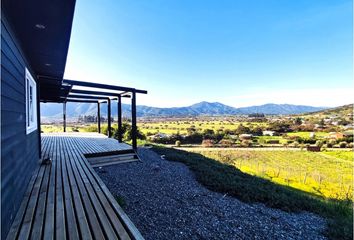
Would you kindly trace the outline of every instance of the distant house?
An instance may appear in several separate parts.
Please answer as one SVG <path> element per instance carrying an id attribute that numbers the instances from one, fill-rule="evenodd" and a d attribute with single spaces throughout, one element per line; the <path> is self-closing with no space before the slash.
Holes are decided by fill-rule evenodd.
<path id="1" fill-rule="evenodd" d="M 276 131 L 267 130 L 262 132 L 263 136 L 273 136 L 275 132 Z"/>
<path id="2" fill-rule="evenodd" d="M 240 134 L 239 137 L 240 140 L 251 140 L 253 136 L 252 134 Z"/>
<path id="3" fill-rule="evenodd" d="M 162 133 L 158 133 L 150 137 L 150 139 L 155 140 L 160 139 L 164 139 L 170 137 L 170 135 L 168 134 Z"/>
<path id="4" fill-rule="evenodd" d="M 330 132 L 328 136 L 328 138 L 333 139 L 340 139 L 344 137 L 343 133 L 337 132 Z"/>

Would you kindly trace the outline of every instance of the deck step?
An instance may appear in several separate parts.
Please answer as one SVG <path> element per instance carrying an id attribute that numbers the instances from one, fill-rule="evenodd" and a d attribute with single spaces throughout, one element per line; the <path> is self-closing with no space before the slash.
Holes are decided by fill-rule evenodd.
<path id="1" fill-rule="evenodd" d="M 138 158 L 136 154 L 134 153 L 127 153 L 125 154 L 113 155 L 98 157 L 91 157 L 87 158 L 92 167 L 98 167 L 111 165 L 115 164 L 131 162 L 136 161 L 138 161 Z"/>

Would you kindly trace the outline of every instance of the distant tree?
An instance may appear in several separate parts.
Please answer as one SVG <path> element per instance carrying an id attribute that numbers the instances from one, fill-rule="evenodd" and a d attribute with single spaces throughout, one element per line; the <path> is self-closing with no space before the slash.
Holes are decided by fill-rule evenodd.
<path id="1" fill-rule="evenodd" d="M 131 125 L 126 122 L 123 122 L 122 125 L 122 133 L 124 141 L 130 141 L 132 138 L 132 129 Z M 146 137 L 137 127 L 137 139 L 145 140 L 146 138 Z M 118 139 L 118 129 L 114 129 L 113 133 L 113 137 L 116 139 Z"/>
<path id="2" fill-rule="evenodd" d="M 269 124 L 268 130 L 277 131 L 275 132 L 282 133 L 291 132 L 292 130 L 290 126 L 292 125 L 289 122 L 285 121 L 281 122 L 273 122 Z"/>
<path id="3" fill-rule="evenodd" d="M 214 133 L 215 135 L 214 130 L 210 129 L 204 129 L 203 132 L 204 135 L 214 135 Z"/>
<path id="4" fill-rule="evenodd" d="M 302 121 L 300 117 L 297 117 L 294 122 L 295 125 L 301 125 L 302 123 Z"/>
<path id="5" fill-rule="evenodd" d="M 260 136 L 263 134 L 263 129 L 260 127 L 257 126 L 253 128 L 251 132 L 253 135 Z"/>
<path id="6" fill-rule="evenodd" d="M 190 127 L 186 129 L 188 134 L 188 135 L 192 135 L 192 134 L 196 133 L 196 128 L 194 127 Z"/>
<path id="7" fill-rule="evenodd" d="M 251 113 L 253 114 L 249 114 L 248 117 L 253 118 L 263 118 L 266 116 L 262 113 Z"/>
<path id="8" fill-rule="evenodd" d="M 246 134 L 251 132 L 250 128 L 245 126 L 242 124 L 240 124 L 235 131 L 235 133 L 239 135 L 240 134 Z"/>

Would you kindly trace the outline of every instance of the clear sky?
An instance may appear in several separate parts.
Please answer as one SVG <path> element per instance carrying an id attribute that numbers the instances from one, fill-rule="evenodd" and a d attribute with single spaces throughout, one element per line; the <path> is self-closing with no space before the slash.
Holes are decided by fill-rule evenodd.
<path id="1" fill-rule="evenodd" d="M 145 96 L 138 95 L 138 104 L 163 107 L 189 105 L 201 101 L 216 101 L 236 107 L 271 103 L 284 103 L 320 106 L 334 106 L 353 102 L 353 2 L 348 0 L 198 0 L 77 0 L 71 39 L 65 74 L 65 78 L 126 86 L 149 90 L 149 94 Z"/>

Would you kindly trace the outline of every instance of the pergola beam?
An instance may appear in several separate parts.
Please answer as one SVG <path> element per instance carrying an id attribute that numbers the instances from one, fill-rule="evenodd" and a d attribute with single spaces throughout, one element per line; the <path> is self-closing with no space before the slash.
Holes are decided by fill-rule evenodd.
<path id="1" fill-rule="evenodd" d="M 122 107 L 121 96 L 118 96 L 117 101 L 117 112 L 118 118 L 117 116 L 118 120 L 117 118 L 118 126 L 118 141 L 121 142 L 122 142 Z"/>
<path id="2" fill-rule="evenodd" d="M 111 101 L 110 99 L 106 100 L 108 101 L 107 107 L 108 109 L 107 113 L 108 121 L 108 126 L 107 130 L 108 132 L 107 134 L 109 138 L 110 138 L 112 134 L 111 127 Z"/>
<path id="3" fill-rule="evenodd" d="M 132 139 L 132 146 L 134 150 L 137 150 L 137 133 L 136 116 L 136 93 L 134 92 L 132 92 L 132 99 L 131 97 L 132 102 L 131 106 L 132 120 Z"/>
<path id="4" fill-rule="evenodd" d="M 133 88 L 118 86 L 105 84 L 101 84 L 97 83 L 87 82 L 72 80 L 65 79 L 64 78 L 63 83 L 65 83 L 78 86 L 88 87 L 106 89 L 113 90 L 130 92 L 134 92 L 143 94 L 147 94 L 147 91 L 145 90 L 141 90 Z"/>
<path id="5" fill-rule="evenodd" d="M 68 98 L 72 98 L 87 99 L 103 100 L 105 100 L 109 99 L 108 97 L 94 96 L 86 95 L 82 95 L 70 94 L 69 93 Z"/>
<path id="6" fill-rule="evenodd" d="M 100 102 L 97 102 L 97 119 L 98 129 L 98 133 L 101 133 L 101 125 L 100 120 L 101 122 L 100 109 Z"/>
<path id="7" fill-rule="evenodd" d="M 63 105 L 63 132 L 66 132 L 66 102 L 64 102 Z"/>
<path id="8" fill-rule="evenodd" d="M 71 93 L 82 94 L 87 94 L 103 96 L 109 96 L 114 97 L 121 96 L 121 94 L 125 94 L 126 92 L 121 93 L 105 92 L 97 91 L 85 90 L 77 89 L 73 89 L 69 92 Z M 125 95 L 121 97 L 128 97 L 128 98 L 131 96 Z"/>
<path id="9" fill-rule="evenodd" d="M 93 103 L 97 103 L 97 116 L 98 132 L 101 132 L 101 103 L 107 103 L 108 111 L 107 110 L 108 124 L 108 131 L 107 133 L 108 137 L 112 137 L 111 126 L 111 100 L 117 99 L 118 115 L 118 141 L 122 143 L 122 97 L 131 98 L 132 130 L 131 128 L 132 145 L 133 149 L 137 151 L 137 128 L 136 93 L 147 94 L 147 91 L 133 88 L 104 84 L 64 79 L 62 82 L 62 86 L 58 91 L 56 87 L 47 86 L 47 90 L 43 96 L 43 100 L 40 102 L 50 102 L 63 103 L 63 109 L 64 131 L 66 131 L 66 103 L 70 102 Z M 72 89 L 76 86 L 79 86 L 89 88 L 92 90 L 84 89 Z M 96 89 L 103 89 L 107 91 L 100 91 Z"/>
<path id="10" fill-rule="evenodd" d="M 86 103 L 96 103 L 99 101 L 91 100 L 77 99 L 67 99 L 66 102 L 71 102 Z"/>

